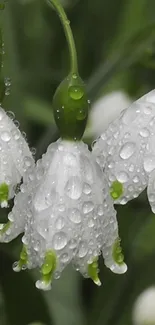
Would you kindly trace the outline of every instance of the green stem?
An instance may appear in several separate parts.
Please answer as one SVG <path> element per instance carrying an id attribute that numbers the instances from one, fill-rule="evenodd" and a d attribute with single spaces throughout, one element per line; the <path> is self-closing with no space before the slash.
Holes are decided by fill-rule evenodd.
<path id="1" fill-rule="evenodd" d="M 63 8 L 59 2 L 57 1 L 59 0 L 48 0 L 49 3 L 53 6 L 59 17 L 61 21 L 62 25 L 64 29 L 65 34 L 68 44 L 70 55 L 71 69 L 71 73 L 73 73 L 77 74 L 78 72 L 77 54 L 74 40 L 72 32 L 70 25 L 70 21 L 69 21 Z"/>

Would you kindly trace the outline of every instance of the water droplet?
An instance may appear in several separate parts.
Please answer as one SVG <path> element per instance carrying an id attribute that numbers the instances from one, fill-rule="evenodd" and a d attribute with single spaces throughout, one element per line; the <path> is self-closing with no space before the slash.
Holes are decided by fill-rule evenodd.
<path id="1" fill-rule="evenodd" d="M 6 87 L 10 87 L 11 85 L 11 78 L 7 77 L 4 79 L 5 85 Z"/>
<path id="2" fill-rule="evenodd" d="M 102 205 L 99 205 L 97 210 L 97 214 L 100 216 L 102 216 L 104 212 L 103 207 Z"/>
<path id="3" fill-rule="evenodd" d="M 129 167 L 129 171 L 132 172 L 134 171 L 134 165 L 132 163 Z"/>
<path id="4" fill-rule="evenodd" d="M 3 133 L 2 131 L 1 138 L 4 142 L 9 142 L 11 138 L 10 132 L 8 132 L 4 131 Z"/>
<path id="5" fill-rule="evenodd" d="M 145 157 L 144 160 L 144 168 L 146 172 L 150 173 L 155 167 L 155 156 L 150 155 L 150 156 Z"/>
<path id="6" fill-rule="evenodd" d="M 61 232 L 56 233 L 53 238 L 53 246 L 55 250 L 60 250 L 64 248 L 67 244 L 67 238 L 65 233 L 61 231 Z"/>
<path id="7" fill-rule="evenodd" d="M 82 193 L 82 187 L 81 182 L 79 178 L 80 177 L 74 176 L 72 176 L 68 181 L 65 188 L 66 194 L 72 199 L 76 200 L 80 198 Z"/>
<path id="8" fill-rule="evenodd" d="M 94 219 L 93 218 L 89 218 L 88 221 L 88 227 L 90 228 L 94 227 Z"/>
<path id="9" fill-rule="evenodd" d="M 136 175 L 133 179 L 134 184 L 135 183 L 138 183 L 139 181 L 139 177 L 137 176 Z"/>
<path id="10" fill-rule="evenodd" d="M 65 21 L 67 25 L 70 25 L 70 22 L 67 18 L 66 21 Z"/>
<path id="11" fill-rule="evenodd" d="M 77 74 L 74 73 L 73 75 L 73 79 L 77 79 Z"/>
<path id="12" fill-rule="evenodd" d="M 73 238 L 73 239 L 70 240 L 68 244 L 69 248 L 72 249 L 76 248 L 77 244 L 77 240 Z"/>
<path id="13" fill-rule="evenodd" d="M 81 223 L 81 215 L 79 210 L 75 208 L 73 209 L 69 212 L 69 218 L 73 223 L 77 224 Z"/>
<path id="14" fill-rule="evenodd" d="M 127 182 L 129 178 L 127 173 L 125 172 L 121 172 L 119 173 L 117 174 L 119 175 L 116 175 L 118 181 L 122 183 L 123 183 Z"/>
<path id="15" fill-rule="evenodd" d="M 61 262 L 63 263 L 67 263 L 69 260 L 69 255 L 66 253 L 65 253 L 61 255 L 60 258 Z"/>
<path id="16" fill-rule="evenodd" d="M 128 189 L 129 192 L 132 192 L 134 189 L 132 185 L 129 185 L 127 189 Z"/>
<path id="17" fill-rule="evenodd" d="M 144 128 L 140 130 L 139 134 L 143 137 L 145 138 L 149 136 L 150 134 L 149 130 L 146 128 Z"/>
<path id="18" fill-rule="evenodd" d="M 76 116 L 77 120 L 84 120 L 85 119 L 87 115 L 87 111 L 83 108 L 80 109 L 79 108 Z"/>
<path id="19" fill-rule="evenodd" d="M 8 111 L 6 112 L 8 116 L 11 120 L 14 120 L 15 116 L 15 115 L 12 111 Z"/>
<path id="20" fill-rule="evenodd" d="M 65 205 L 64 204 L 60 204 L 58 207 L 58 209 L 60 212 L 64 212 L 65 210 Z"/>
<path id="21" fill-rule="evenodd" d="M 94 209 L 94 204 L 90 201 L 86 202 L 83 204 L 83 213 L 86 214 L 90 212 Z"/>
<path id="22" fill-rule="evenodd" d="M 18 140 L 20 137 L 20 131 L 17 129 L 16 129 L 12 131 L 12 134 L 15 140 Z"/>
<path id="23" fill-rule="evenodd" d="M 64 227 L 65 223 L 65 221 L 63 217 L 58 217 L 56 221 L 55 222 L 55 227 L 59 230 L 60 230 Z"/>
<path id="24" fill-rule="evenodd" d="M 91 187 L 88 183 L 84 183 L 83 188 L 83 193 L 87 195 L 91 193 Z"/>
<path id="25" fill-rule="evenodd" d="M 16 262 L 14 262 L 12 267 L 14 272 L 20 272 L 21 271 L 21 267 L 20 269 L 19 264 L 17 260 Z"/>
<path id="26" fill-rule="evenodd" d="M 36 153 L 36 148 L 32 147 L 31 150 L 32 155 L 34 156 Z"/>
<path id="27" fill-rule="evenodd" d="M 120 204 L 125 205 L 127 202 L 127 198 L 125 197 L 123 197 L 120 202 Z"/>
<path id="28" fill-rule="evenodd" d="M 29 157 L 25 157 L 24 160 L 24 166 L 26 167 L 30 167 L 31 166 L 33 162 L 31 158 Z"/>
<path id="29" fill-rule="evenodd" d="M 58 271 L 57 270 L 54 274 L 54 279 L 59 279 L 60 278 L 60 274 L 62 274 Z"/>
<path id="30" fill-rule="evenodd" d="M 88 250 L 88 248 L 86 242 L 81 242 L 79 245 L 78 255 L 81 259 L 82 258 L 87 254 Z"/>
<path id="31" fill-rule="evenodd" d="M 135 150 L 135 144 L 132 142 L 128 142 L 126 143 L 122 146 L 122 147 L 120 151 L 120 157 L 123 159 L 129 159 L 133 154 Z"/>
<path id="32" fill-rule="evenodd" d="M 82 98 L 84 94 L 83 88 L 79 86 L 70 86 L 68 92 L 69 92 L 69 96 L 74 100 L 78 100 Z"/>
<path id="33" fill-rule="evenodd" d="M 146 115 L 150 115 L 152 111 L 151 105 L 147 104 L 144 108 L 144 112 Z"/>

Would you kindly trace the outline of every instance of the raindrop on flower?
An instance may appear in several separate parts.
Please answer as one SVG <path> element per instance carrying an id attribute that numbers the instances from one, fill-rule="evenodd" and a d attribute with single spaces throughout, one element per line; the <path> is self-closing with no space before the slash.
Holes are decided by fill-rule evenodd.
<path id="1" fill-rule="evenodd" d="M 78 224 L 81 222 L 81 215 L 79 210 L 75 208 L 73 209 L 69 212 L 69 218 L 73 223 Z"/>
<path id="2" fill-rule="evenodd" d="M 123 159 L 129 159 L 133 154 L 135 150 L 135 144 L 131 142 L 128 142 L 124 144 L 121 148 L 120 153 L 120 157 Z"/>
<path id="3" fill-rule="evenodd" d="M 82 88 L 78 86 L 70 86 L 68 92 L 69 92 L 69 96 L 74 100 L 78 100 L 82 98 L 84 94 L 84 92 Z"/>
<path id="4" fill-rule="evenodd" d="M 72 176 L 68 181 L 65 188 L 66 194 L 72 199 L 76 200 L 80 198 L 82 193 L 82 189 L 81 182 L 79 178 L 80 177 L 74 176 Z"/>
<path id="5" fill-rule="evenodd" d="M 2 131 L 1 138 L 4 142 L 9 142 L 11 138 L 11 136 L 9 132 L 5 131 L 3 133 Z"/>
<path id="6" fill-rule="evenodd" d="M 53 246 L 55 250 L 60 250 L 64 248 L 67 244 L 67 238 L 65 233 L 61 231 L 61 232 L 56 233 L 53 238 Z"/>

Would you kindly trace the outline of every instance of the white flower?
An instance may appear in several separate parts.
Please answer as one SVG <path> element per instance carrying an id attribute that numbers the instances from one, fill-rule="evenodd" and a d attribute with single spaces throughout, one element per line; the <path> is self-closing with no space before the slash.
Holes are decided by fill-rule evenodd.
<path id="1" fill-rule="evenodd" d="M 102 252 L 106 266 L 116 273 L 124 273 L 127 269 L 126 265 L 123 261 L 118 235 L 118 229 L 116 217 L 116 213 L 114 209 L 112 200 L 109 194 L 107 181 L 99 165 L 95 162 L 94 158 L 86 145 L 82 142 L 72 142 L 59 140 L 49 146 L 47 152 L 37 163 L 36 168 L 31 168 L 27 171 L 25 181 L 21 188 L 21 192 L 16 196 L 14 208 L 9 216 L 10 223 L 7 230 L 2 229 L 0 240 L 6 242 L 10 241 L 21 232 L 24 232 L 23 240 L 24 246 L 24 250 L 21 255 L 20 261 L 14 265 L 14 270 L 18 271 L 23 267 L 33 268 L 37 266 L 42 266 L 42 270 L 43 278 L 35 284 L 39 288 L 46 289 L 50 288 L 51 277 L 58 278 L 66 265 L 72 261 L 74 267 L 78 270 L 86 277 L 91 277 L 96 284 L 100 285 L 97 262 L 98 255 Z"/>
<path id="2" fill-rule="evenodd" d="M 119 90 L 120 91 L 114 91 L 109 93 L 104 96 L 103 96 L 96 101 L 92 107 L 90 114 L 88 125 L 88 129 L 86 131 L 86 136 L 90 136 L 91 135 L 94 137 L 100 136 L 100 134 L 108 128 L 109 124 L 115 120 L 119 115 L 122 110 L 128 107 L 131 103 L 131 99 L 124 92 Z"/>
<path id="3" fill-rule="evenodd" d="M 110 124 L 108 128 L 95 143 L 93 149 L 93 153 L 99 163 L 103 168 L 108 177 L 111 194 L 116 199 L 116 203 L 124 204 L 128 201 L 138 196 L 146 187 L 148 184 L 148 198 L 153 212 L 155 212 L 155 132 L 155 89 L 135 102 L 128 108 L 121 113 L 121 114 L 114 122 Z"/>
<path id="4" fill-rule="evenodd" d="M 153 286 L 141 293 L 137 300 L 136 300 L 133 311 L 133 319 L 134 325 L 154 325 L 155 323 L 155 287 Z"/>
<path id="5" fill-rule="evenodd" d="M 0 199 L 1 207 L 6 207 L 8 199 L 14 198 L 16 186 L 20 183 L 21 179 L 24 175 L 24 173 L 31 164 L 33 164 L 33 160 L 32 155 L 29 149 L 28 145 L 23 136 L 20 132 L 18 128 L 14 123 L 12 119 L 6 114 L 4 110 L 0 106 Z"/>

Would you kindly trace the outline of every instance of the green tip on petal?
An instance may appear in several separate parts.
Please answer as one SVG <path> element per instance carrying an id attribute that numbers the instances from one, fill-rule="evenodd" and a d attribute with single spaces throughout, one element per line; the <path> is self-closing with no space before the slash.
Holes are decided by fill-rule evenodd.
<path id="1" fill-rule="evenodd" d="M 8 200 L 9 192 L 9 188 L 7 184 L 6 183 L 2 183 L 0 186 L 0 197 L 1 207 L 7 207 L 8 203 L 7 204 Z"/>
<path id="2" fill-rule="evenodd" d="M 11 221 L 9 221 L 5 224 L 0 224 L 0 235 L 2 235 L 6 233 L 9 228 L 11 224 Z"/>
<path id="3" fill-rule="evenodd" d="M 122 249 L 120 245 L 120 239 L 118 238 L 115 242 L 113 246 L 113 258 L 115 262 L 119 265 L 122 265 L 124 262 L 124 255 L 122 253 Z"/>
<path id="4" fill-rule="evenodd" d="M 101 282 L 98 276 L 99 269 L 98 268 L 98 259 L 96 258 L 92 263 L 88 265 L 88 274 L 90 278 L 91 278 L 96 285 L 101 286 Z"/>
<path id="5" fill-rule="evenodd" d="M 118 182 L 119 181 L 114 181 L 111 186 L 110 190 L 110 194 L 113 199 L 116 200 L 123 194 L 123 187 L 122 183 Z"/>
<path id="6" fill-rule="evenodd" d="M 44 263 L 41 268 L 42 277 L 40 282 L 39 280 L 37 284 L 42 283 L 42 287 L 43 287 L 43 284 L 47 285 L 51 282 L 53 273 L 55 271 L 56 267 L 56 262 L 57 258 L 55 252 L 51 250 L 49 251 L 47 251 L 44 259 Z M 39 288 L 39 284 L 37 287 Z M 40 288 L 42 289 L 44 288 Z"/>
<path id="7" fill-rule="evenodd" d="M 13 266 L 13 270 L 16 272 L 20 272 L 21 270 L 25 270 L 26 268 L 27 263 L 28 261 L 28 257 L 27 250 L 25 245 L 24 244 L 22 250 L 20 254 L 20 258 L 19 261 L 14 263 Z"/>
<path id="8" fill-rule="evenodd" d="M 71 74 L 61 82 L 55 93 L 53 100 L 53 109 L 54 113 L 55 121 L 60 131 L 60 134 L 63 139 L 72 140 L 80 140 L 84 133 L 88 117 L 89 103 L 84 83 L 78 74 L 73 73 L 75 74 Z"/>

